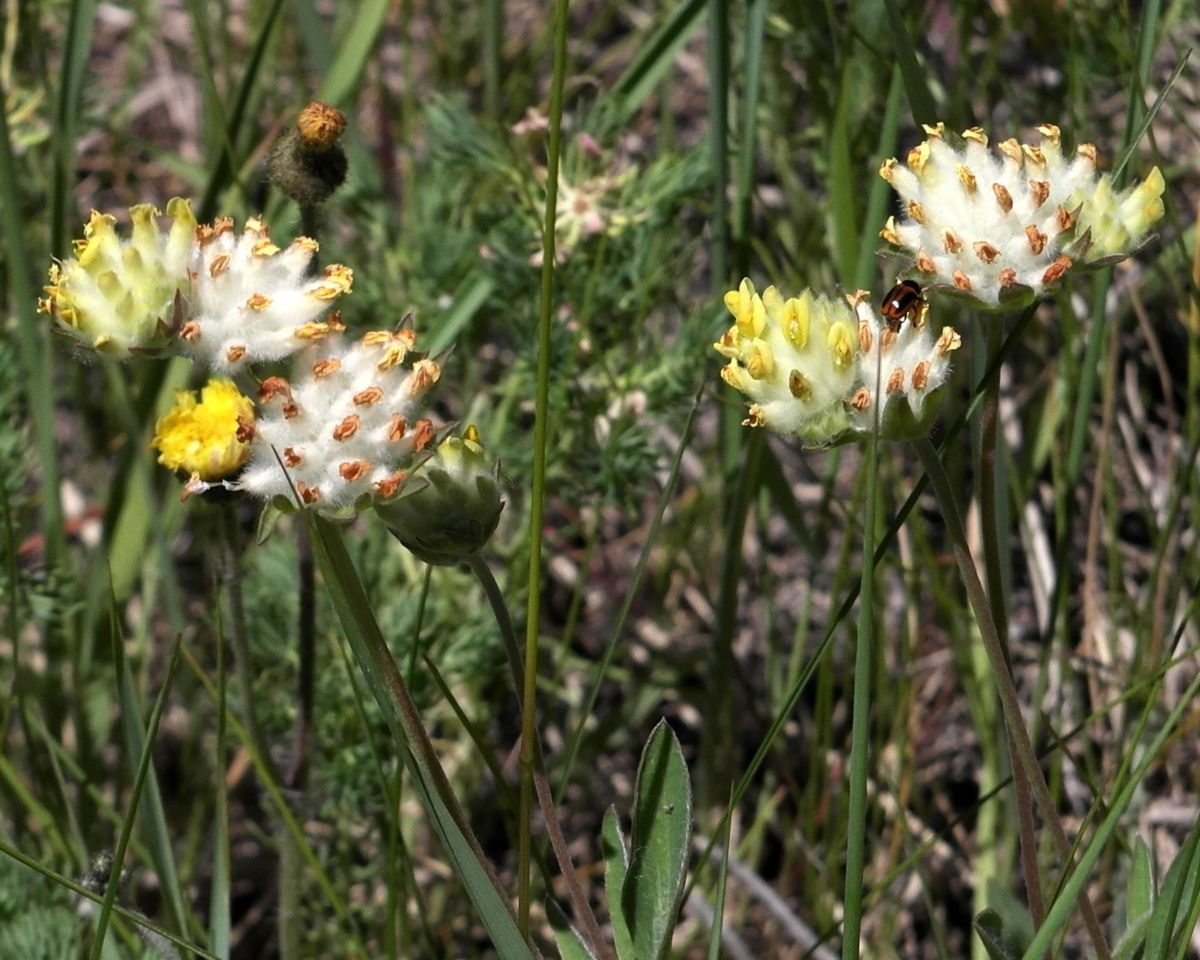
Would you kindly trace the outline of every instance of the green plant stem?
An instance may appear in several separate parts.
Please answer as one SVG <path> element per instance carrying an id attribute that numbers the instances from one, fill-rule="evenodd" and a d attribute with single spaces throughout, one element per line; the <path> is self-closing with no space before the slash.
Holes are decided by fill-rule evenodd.
<path id="1" fill-rule="evenodd" d="M 999 365 L 990 362 L 998 355 L 1003 339 L 1003 326 L 999 321 L 985 322 L 987 351 L 992 374 L 985 382 L 980 421 L 979 467 L 978 471 L 982 541 L 988 600 L 1007 669 L 1011 677 L 1011 655 L 1007 645 L 1008 628 L 1001 526 L 1002 506 L 997 497 L 997 448 L 999 413 Z M 1035 926 L 1041 925 L 1045 911 L 1038 867 L 1038 847 L 1031 788 L 1023 767 L 1013 753 L 1012 766 L 1022 872 L 1031 915 Z"/>
<path id="2" fill-rule="evenodd" d="M 297 625 L 298 675 L 298 708 L 294 726 L 292 755 L 285 778 L 285 784 L 293 790 L 303 790 L 307 780 L 308 764 L 308 747 L 313 721 L 315 697 L 315 585 L 314 564 L 311 541 L 306 525 L 300 524 L 297 528 L 297 562 L 299 611 Z"/>
<path id="3" fill-rule="evenodd" d="M 39 464 L 41 507 L 47 569 L 52 569 L 62 560 L 66 550 L 60 489 L 59 453 L 55 432 L 55 389 L 47 325 L 43 324 L 35 309 L 37 299 L 31 282 L 32 272 L 23 230 L 24 224 L 16 163 L 11 149 L 6 103 L 7 91 L 0 82 L 0 197 L 6 212 L 0 228 L 5 258 L 5 273 L 8 286 L 8 307 L 16 318 L 16 339 L 24 374 L 25 391 L 33 426 L 33 440 Z"/>
<path id="4" fill-rule="evenodd" d="M 598 957 L 608 956 L 610 952 L 572 861 L 557 815 L 555 801 L 549 786 L 540 738 L 535 727 L 534 756 L 534 776 L 536 793 L 548 835 L 562 874 L 566 882 L 572 905 L 592 953 Z M 520 697 L 524 673 L 517 636 L 505 599 L 489 567 L 480 554 L 476 553 L 466 559 L 466 563 L 482 587 L 495 616 L 505 647 L 516 690 Z"/>
<path id="5" fill-rule="evenodd" d="M 1020 764 L 1028 776 L 1043 817 L 1050 827 L 1057 853 L 1066 872 L 1071 866 L 1071 850 L 1025 726 L 1013 680 L 1006 663 L 1001 642 L 988 600 L 971 554 L 952 487 L 935 448 L 928 438 L 920 438 L 912 444 L 920 457 L 940 507 L 964 587 L 975 616 L 998 690 L 1010 739 L 1010 747 L 1015 754 L 1014 765 Z M 1095 955 L 1103 960 L 1110 960 L 1111 954 L 1085 890 L 1081 895 L 1080 909 L 1092 940 Z"/>
<path id="6" fill-rule="evenodd" d="M 555 274 L 558 177 L 562 137 L 561 131 L 566 69 L 566 43 L 569 0 L 555 0 L 553 72 L 550 105 L 550 130 L 547 155 L 546 200 L 542 244 L 543 255 L 538 328 L 538 357 L 529 531 L 529 566 L 522 707 L 520 818 L 518 845 L 518 929 L 529 942 L 531 893 L 531 831 L 537 664 L 539 642 L 542 530 L 544 515 L 547 439 L 548 435 L 551 328 Z"/>
<path id="7" fill-rule="evenodd" d="M 876 482 L 878 458 L 878 432 L 867 438 L 866 456 L 868 483 L 862 547 L 862 567 L 860 584 L 855 658 L 850 761 L 846 865 L 844 883 L 844 919 L 842 953 L 844 960 L 858 960 L 860 947 L 865 851 L 867 780 L 870 739 L 871 666 L 874 632 L 873 588 L 875 564 L 877 497 Z"/>
<path id="8" fill-rule="evenodd" d="M 256 702 L 239 566 L 242 540 L 234 505 L 224 505 L 219 510 L 224 550 L 221 559 L 221 581 L 230 607 L 229 634 L 234 654 L 234 670 L 241 698 L 246 730 L 252 743 L 262 759 L 264 772 L 272 781 L 271 787 L 278 788 L 284 783 L 270 755 L 268 743 L 259 724 L 254 706 Z M 279 885 L 278 918 L 279 950 L 281 960 L 297 960 L 301 951 L 299 928 L 302 871 L 301 856 L 293 836 L 282 824 L 276 835 L 279 852 Z"/>
<path id="9" fill-rule="evenodd" d="M 218 510 L 223 549 L 220 560 L 220 581 L 229 605 L 228 633 L 234 654 L 234 671 L 241 698 L 245 727 L 253 744 L 260 754 L 273 779 L 278 783 L 278 777 L 254 709 L 255 699 L 253 675 L 251 669 L 244 603 L 239 566 L 241 551 L 241 535 L 235 509 L 232 505 L 224 505 Z"/>

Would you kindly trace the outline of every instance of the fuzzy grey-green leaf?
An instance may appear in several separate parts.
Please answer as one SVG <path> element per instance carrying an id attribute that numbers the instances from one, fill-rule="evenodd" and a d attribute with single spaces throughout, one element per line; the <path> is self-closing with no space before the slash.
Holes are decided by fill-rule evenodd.
<path id="1" fill-rule="evenodd" d="M 665 721 L 660 721 L 649 737 L 643 751 L 637 775 L 630 861 L 621 896 L 621 907 L 628 922 L 635 956 L 640 960 L 658 960 L 666 956 L 680 903 L 686 871 L 691 828 L 692 799 L 687 767 L 675 735 Z"/>

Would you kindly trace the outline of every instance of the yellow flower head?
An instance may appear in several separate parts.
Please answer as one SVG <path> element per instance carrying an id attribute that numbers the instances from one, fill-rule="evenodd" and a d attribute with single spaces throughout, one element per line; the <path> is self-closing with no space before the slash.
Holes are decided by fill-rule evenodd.
<path id="1" fill-rule="evenodd" d="M 878 418 L 881 437 L 902 440 L 926 430 L 937 406 L 926 401 L 947 381 L 951 355 L 962 342 L 950 327 L 935 333 L 923 310 L 896 326 L 878 316 L 865 290 L 834 299 L 803 292 L 799 297 L 785 298 L 772 286 L 759 295 L 750 280 L 743 280 L 738 290 L 727 293 L 724 300 L 735 322 L 713 348 L 728 360 L 721 377 L 751 401 L 744 425 L 768 428 L 781 434 L 797 436 L 807 445 L 828 444 L 854 433 L 871 432 Z"/>
<path id="2" fill-rule="evenodd" d="M 252 401 L 240 393 L 231 380 L 213 379 L 201 389 L 199 401 L 193 391 L 177 391 L 175 407 L 157 422 L 152 445 L 159 450 L 158 462 L 172 470 L 181 470 L 206 482 L 222 480 L 236 473 L 249 457 L 254 430 L 255 418 Z"/>
<path id="3" fill-rule="evenodd" d="M 81 239 L 74 242 L 75 256 L 51 266 L 45 298 L 38 301 L 39 311 L 54 318 L 56 332 L 66 335 L 83 348 L 119 357 L 165 349 L 170 345 L 171 328 L 177 320 L 177 297 L 187 295 L 189 262 L 195 242 L 196 221 L 187 201 L 177 198 L 166 204 L 171 226 L 165 233 L 158 224 L 159 211 L 147 203 L 130 207 L 132 227 L 129 239 L 118 237 L 115 218 L 93 211 Z"/>

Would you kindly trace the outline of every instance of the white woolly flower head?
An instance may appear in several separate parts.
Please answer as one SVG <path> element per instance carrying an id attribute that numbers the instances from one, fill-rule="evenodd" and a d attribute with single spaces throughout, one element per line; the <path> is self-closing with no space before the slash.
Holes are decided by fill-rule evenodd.
<path id="1" fill-rule="evenodd" d="M 319 319 L 340 296 L 351 291 L 353 271 L 339 264 L 329 265 L 319 276 L 309 277 L 306 271 L 319 246 L 314 239 L 299 237 L 283 250 L 271 241 L 266 224 L 259 218 L 248 219 L 240 235 L 235 233 L 232 219 L 224 218 L 198 229 L 192 258 L 189 319 L 179 331 L 187 352 L 213 369 L 226 374 L 237 373 L 249 364 L 286 358 L 312 342 L 343 330 L 336 313 L 327 320 Z"/>
<path id="2" fill-rule="evenodd" d="M 1010 139 L 989 150 L 987 137 L 979 127 L 966 130 L 958 147 L 947 142 L 943 123 L 924 127 L 928 138 L 909 152 L 905 166 L 893 158 L 884 162 L 879 173 L 902 198 L 902 219 L 889 218 L 880 236 L 913 257 L 920 282 L 944 284 L 986 306 L 1016 306 L 1046 296 L 1074 266 L 1093 266 L 1127 256 L 1162 215 L 1163 178 L 1156 167 L 1142 184 L 1115 194 L 1109 176 L 1097 173 L 1096 147 L 1083 143 L 1068 157 L 1062 153 L 1060 128 L 1047 124 L 1037 128 L 1042 140 L 1037 146 Z"/>
<path id="3" fill-rule="evenodd" d="M 738 290 L 729 292 L 724 299 L 736 322 L 714 347 L 728 361 L 721 378 L 752 400 L 744 425 L 768 428 L 781 434 L 796 436 L 809 445 L 829 444 L 850 434 L 873 431 L 878 413 L 881 435 L 890 439 L 906 439 L 926 429 L 934 408 L 927 400 L 948 378 L 951 353 L 961 345 L 960 337 L 947 326 L 935 337 L 927 321 L 927 304 L 898 322 L 882 319 L 871 306 L 869 294 L 862 290 L 843 298 L 815 297 L 807 290 L 799 297 L 785 299 L 772 287 L 757 295 L 750 280 L 743 280 Z M 882 395 L 882 410 L 876 408 Z"/>
<path id="4" fill-rule="evenodd" d="M 263 381 L 259 393 L 261 407 L 251 457 L 236 486 L 259 497 L 297 504 L 296 500 L 323 513 L 336 515 L 359 511 L 375 500 L 385 500 L 397 494 L 416 458 L 435 438 L 431 420 L 419 416 L 426 394 L 441 377 L 437 361 L 411 353 L 415 338 L 411 328 L 394 331 L 370 331 L 352 344 L 339 336 L 312 347 L 297 359 L 303 374 L 293 382 L 275 376 Z"/>
<path id="5" fill-rule="evenodd" d="M 882 320 L 870 303 L 867 291 L 858 291 L 848 297 L 858 319 L 857 385 L 850 395 L 848 403 L 854 430 L 867 433 L 875 428 L 877 399 L 882 396 L 883 407 L 879 414 L 881 436 L 896 439 L 924 433 L 927 428 L 927 399 L 946 382 L 950 371 L 950 355 L 961 346 L 961 339 L 952 327 L 942 326 L 936 338 L 928 321 L 929 306 L 924 303 L 898 324 Z"/>
<path id="6" fill-rule="evenodd" d="M 187 291 L 188 266 L 195 240 L 196 220 L 187 201 L 176 197 L 166 205 L 171 225 L 165 233 L 158 224 L 159 211 L 148 203 L 130 207 L 131 227 L 129 240 L 118 236 L 115 217 L 93 211 L 84 229 L 84 237 L 74 242 L 74 257 L 50 266 L 46 297 L 39 300 L 38 309 L 55 320 L 54 332 L 68 336 L 77 346 L 124 359 L 133 354 L 159 352 L 170 346 L 181 294 Z"/>

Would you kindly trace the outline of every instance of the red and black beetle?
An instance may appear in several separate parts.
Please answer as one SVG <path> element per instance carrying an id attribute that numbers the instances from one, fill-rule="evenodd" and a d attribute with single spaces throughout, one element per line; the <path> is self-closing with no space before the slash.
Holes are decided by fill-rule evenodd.
<path id="1" fill-rule="evenodd" d="M 885 296 L 881 304 L 881 311 L 889 329 L 894 332 L 898 332 L 905 318 L 912 319 L 926 302 L 922 296 L 922 286 L 914 280 L 906 279 L 897 283 Z"/>

